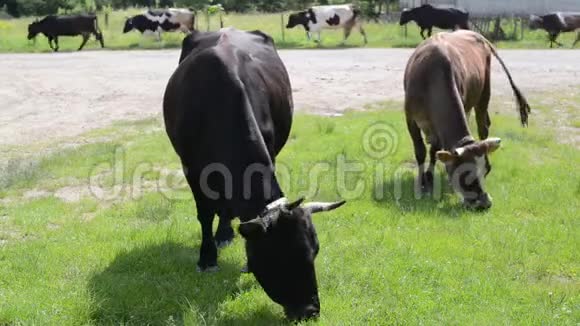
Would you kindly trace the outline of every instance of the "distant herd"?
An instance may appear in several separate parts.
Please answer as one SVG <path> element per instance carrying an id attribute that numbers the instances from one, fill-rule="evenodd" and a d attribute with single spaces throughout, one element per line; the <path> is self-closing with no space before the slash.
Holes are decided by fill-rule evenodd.
<path id="1" fill-rule="evenodd" d="M 290 14 L 285 28 L 292 28 L 299 25 L 303 26 L 309 40 L 313 32 L 317 34 L 317 41 L 321 42 L 321 31 L 327 29 L 343 29 L 345 42 L 348 38 L 353 28 L 358 29 L 366 45 L 368 41 L 366 33 L 364 29 L 360 10 L 352 5 L 341 5 L 314 6 L 303 11 Z M 59 50 L 58 41 L 58 36 L 83 36 L 83 41 L 78 50 L 83 48 L 92 33 L 104 48 L 103 35 L 99 29 L 96 15 L 59 16 L 51 15 L 28 25 L 28 38 L 31 39 L 41 32 L 47 37 L 50 46 L 55 52 Z M 123 29 L 123 34 L 135 30 L 146 35 L 154 35 L 161 41 L 161 33 L 179 31 L 190 34 L 194 29 L 195 13 L 192 9 L 178 8 L 150 9 L 142 13 L 126 19 Z M 400 25 L 404 25 L 411 21 L 415 21 L 420 29 L 421 38 L 425 39 L 424 31 L 428 31 L 426 36 L 431 37 L 433 26 L 442 29 L 469 29 L 469 13 L 455 8 L 438 8 L 427 3 L 419 7 L 402 10 L 400 18 Z M 578 31 L 573 47 L 580 41 L 580 13 L 556 12 L 541 16 L 531 15 L 529 27 L 533 29 L 545 29 L 548 33 L 551 47 L 555 44 L 563 46 L 555 40 L 560 33 Z"/>
<path id="2" fill-rule="evenodd" d="M 214 32 L 193 31 L 193 13 L 180 9 L 170 9 L 165 11 L 149 12 L 127 19 L 124 32 L 134 29 L 144 32 L 179 30 L 189 33 L 183 40 L 179 62 L 166 87 L 163 103 L 165 130 L 181 162 L 185 176 L 195 200 L 202 236 L 198 265 L 200 271 L 216 271 L 218 267 L 218 248 L 231 244 L 235 233 L 230 222 L 237 217 L 241 220 L 238 231 L 245 240 L 247 263 L 245 271 L 252 273 L 270 298 L 282 306 L 287 317 L 296 321 L 319 316 L 321 307 L 314 262 L 320 246 L 312 219 L 314 214 L 339 208 L 345 201 L 304 203 L 303 199 L 288 200 L 276 176 L 276 158 L 288 140 L 293 120 L 293 99 L 289 75 L 270 36 L 260 31 L 248 32 L 227 28 Z M 480 34 L 467 30 L 468 15 L 462 11 L 447 9 L 442 13 L 429 5 L 402 12 L 401 25 L 413 19 L 430 36 L 417 47 L 409 59 L 404 74 L 405 101 L 404 106 L 405 120 L 413 145 L 419 171 L 418 180 L 422 191 L 428 194 L 433 190 L 434 167 L 437 159 L 444 164 L 451 184 L 467 208 L 480 210 L 491 209 L 493 199 L 484 189 L 484 180 L 491 170 L 489 155 L 501 146 L 501 139 L 489 137 L 491 119 L 489 114 L 491 59 L 495 57 L 507 75 L 516 100 L 521 125 L 527 126 L 530 106 L 492 44 Z M 315 7 L 290 15 L 287 28 L 302 25 L 309 35 L 326 28 L 343 28 L 345 40 L 356 26 L 366 41 L 366 34 L 360 20 L 360 12 L 349 5 Z M 50 17 L 30 25 L 29 38 L 43 32 L 58 49 L 58 35 L 83 35 L 83 44 L 91 33 L 103 43 L 95 16 Z M 534 26 L 567 32 L 576 20 L 558 13 L 555 20 L 546 15 L 533 20 Z M 473 110 L 477 124 L 478 140 L 471 135 L 467 119 Z M 432 26 L 460 30 L 431 35 Z M 216 214 L 220 220 L 215 235 L 212 226 Z M 425 165 L 427 154 L 426 141 L 429 145 L 429 164 Z"/>

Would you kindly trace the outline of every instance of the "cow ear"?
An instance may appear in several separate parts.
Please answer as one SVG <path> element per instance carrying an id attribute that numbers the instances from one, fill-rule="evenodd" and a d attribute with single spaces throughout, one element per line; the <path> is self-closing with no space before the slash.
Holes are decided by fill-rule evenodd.
<path id="1" fill-rule="evenodd" d="M 266 234 L 267 230 L 266 226 L 262 221 L 258 218 L 247 222 L 241 223 L 240 224 L 238 229 L 241 235 L 246 239 L 255 239 L 260 237 Z"/>
<path id="2" fill-rule="evenodd" d="M 436 155 L 437 159 L 444 163 L 450 163 L 456 160 L 457 156 L 457 155 L 448 151 L 442 150 L 438 151 L 437 150 Z"/>
<path id="3" fill-rule="evenodd" d="M 485 145 L 486 150 L 486 154 L 489 154 L 495 151 L 500 148 L 501 144 L 501 139 L 499 138 L 488 138 L 480 142 Z"/>

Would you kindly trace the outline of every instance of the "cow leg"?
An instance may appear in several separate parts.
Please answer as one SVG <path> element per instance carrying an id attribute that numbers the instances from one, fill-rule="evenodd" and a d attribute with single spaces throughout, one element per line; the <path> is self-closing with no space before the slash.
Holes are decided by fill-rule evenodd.
<path id="1" fill-rule="evenodd" d="M 362 25 L 363 24 L 359 24 L 359 31 L 363 37 L 365 45 L 366 44 L 368 44 L 367 36 L 365 31 Z"/>
<path id="2" fill-rule="evenodd" d="M 98 40 L 102 48 L 104 48 L 104 41 L 103 36 L 101 32 L 95 32 L 94 34 L 96 39 Z"/>
<path id="3" fill-rule="evenodd" d="M 420 33 L 421 36 L 424 41 L 426 38 L 424 35 L 424 33 L 425 29 L 423 28 L 421 28 Z"/>
<path id="4" fill-rule="evenodd" d="M 81 44 L 79 48 L 78 47 L 78 51 L 82 50 L 85 45 L 87 42 L 90 36 L 90 34 L 88 33 L 83 33 L 81 34 L 83 39 Z"/>
<path id="5" fill-rule="evenodd" d="M 55 36 L 53 37 L 55 45 L 54 52 L 58 52 L 59 48 L 58 41 L 58 36 Z"/>
<path id="6" fill-rule="evenodd" d="M 428 168 L 426 172 L 425 171 L 424 183 L 425 183 L 424 187 L 426 192 L 432 192 L 433 188 L 434 180 L 434 172 L 436 161 L 436 154 L 441 148 L 439 144 L 440 143 L 432 143 L 430 149 L 430 160 Z"/>
<path id="7" fill-rule="evenodd" d="M 346 42 L 346 41 L 350 35 L 352 30 L 352 26 L 345 26 L 344 29 L 344 38 L 342 44 L 345 44 Z"/>
<path id="8" fill-rule="evenodd" d="M 320 45 L 321 41 L 321 31 L 318 31 L 317 34 L 317 39 L 318 39 L 317 41 Z"/>
<path id="9" fill-rule="evenodd" d="M 489 135 L 489 130 L 491 123 L 489 115 L 488 108 L 490 97 L 490 75 L 489 68 L 486 74 L 486 79 L 485 83 L 479 102 L 475 108 L 475 112 L 479 138 L 482 140 L 487 139 Z M 488 62 L 488 68 L 490 65 Z"/>
<path id="10" fill-rule="evenodd" d="M 428 37 L 431 37 L 432 35 L 432 27 L 429 27 L 428 30 Z"/>
<path id="11" fill-rule="evenodd" d="M 218 268 L 217 263 L 217 249 L 213 234 L 213 229 L 214 211 L 205 208 L 201 205 L 197 204 L 198 215 L 197 218 L 201 225 L 202 233 L 202 242 L 201 244 L 198 264 L 198 271 L 207 272 L 217 271 Z"/>
<path id="12" fill-rule="evenodd" d="M 559 35 L 559 33 L 551 33 L 549 34 L 550 42 L 550 48 L 552 48 L 554 43 L 559 46 L 563 46 L 564 45 L 560 43 L 556 40 Z"/>
<path id="13" fill-rule="evenodd" d="M 422 191 L 426 191 L 428 186 L 425 173 L 424 172 L 424 166 L 426 155 L 426 149 L 421 133 L 420 129 L 416 123 L 411 119 L 407 116 L 407 124 L 408 130 L 413 142 L 415 153 L 416 160 L 418 165 L 418 178 L 421 185 Z"/>
<path id="14" fill-rule="evenodd" d="M 234 238 L 234 231 L 231 225 L 231 221 L 232 219 L 231 214 L 220 214 L 218 227 L 215 236 L 215 241 L 218 248 L 222 248 L 227 246 L 231 244 Z"/>
<path id="15" fill-rule="evenodd" d="M 53 43 L 53 38 L 51 36 L 47 36 L 48 41 L 50 49 L 51 48 L 54 52 L 54 47 L 52 41 Z"/>

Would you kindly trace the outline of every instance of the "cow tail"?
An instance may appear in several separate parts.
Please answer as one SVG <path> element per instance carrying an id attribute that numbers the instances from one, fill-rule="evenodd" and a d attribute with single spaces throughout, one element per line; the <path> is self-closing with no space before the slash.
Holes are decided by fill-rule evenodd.
<path id="1" fill-rule="evenodd" d="M 531 109 L 525 97 L 520 90 L 515 84 L 509 71 L 502 59 L 499 56 L 495 48 L 491 42 L 482 36 L 483 41 L 487 44 L 491 52 L 497 60 L 498 60 L 507 76 L 514 94 L 516 98 L 520 116 L 520 120 L 523 127 L 528 125 L 528 117 Z"/>

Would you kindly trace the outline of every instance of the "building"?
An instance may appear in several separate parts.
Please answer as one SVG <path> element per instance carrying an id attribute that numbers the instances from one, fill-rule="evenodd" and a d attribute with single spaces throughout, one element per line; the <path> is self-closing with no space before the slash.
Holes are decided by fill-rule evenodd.
<path id="1" fill-rule="evenodd" d="M 483 16 L 525 16 L 533 14 L 540 15 L 556 11 L 571 11 L 580 12 L 580 0 L 400 0 L 400 8 L 410 8 L 419 6 L 427 3 L 441 7 L 454 7 L 463 9 L 469 12 L 472 17 Z"/>

